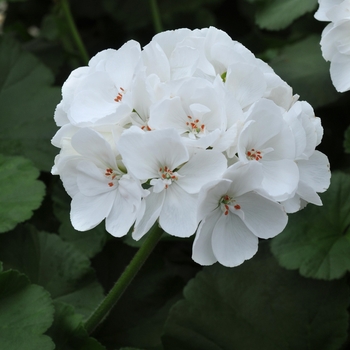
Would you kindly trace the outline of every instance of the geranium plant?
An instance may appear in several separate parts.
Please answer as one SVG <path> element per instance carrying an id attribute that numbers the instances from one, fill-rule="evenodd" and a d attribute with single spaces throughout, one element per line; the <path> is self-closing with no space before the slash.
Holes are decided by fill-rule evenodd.
<path id="1" fill-rule="evenodd" d="M 346 39 L 347 1 L 320 1 L 318 10 L 316 1 L 241 1 L 228 12 L 224 0 L 197 4 L 149 1 L 118 4 L 109 0 L 83 5 L 62 0 L 44 9 L 30 11 L 26 3 L 11 3 L 0 8 L 6 20 L 0 40 L 0 116 L 3 122 L 0 131 L 0 233 L 0 349 L 132 349 L 136 350 L 245 349 L 341 349 L 347 346 L 349 292 L 347 275 L 350 268 L 350 182 L 346 152 L 350 152 L 348 131 L 343 145 L 343 130 L 348 124 L 349 102 L 333 89 L 326 60 L 330 60 L 332 81 L 339 91 L 347 91 Z M 334 22 L 324 30 L 315 18 Z M 19 27 L 15 18 L 34 18 Z"/>

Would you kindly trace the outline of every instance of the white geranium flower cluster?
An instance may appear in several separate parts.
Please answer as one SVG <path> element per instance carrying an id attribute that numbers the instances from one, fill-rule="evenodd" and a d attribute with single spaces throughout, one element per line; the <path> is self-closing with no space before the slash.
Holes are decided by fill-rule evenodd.
<path id="1" fill-rule="evenodd" d="M 88 66 L 74 70 L 62 87 L 62 99 L 55 112 L 55 122 L 61 127 L 52 140 L 53 145 L 61 149 L 52 171 L 60 176 L 66 190 L 72 198 L 71 221 L 76 230 L 89 230 L 105 219 L 107 232 L 120 238 L 133 227 L 132 237 L 138 241 L 157 222 L 168 234 L 179 237 L 188 237 L 196 233 L 193 249 L 193 260 L 206 266 L 217 261 L 226 266 L 237 266 L 257 252 L 258 238 L 274 237 L 283 230 L 287 223 L 287 212 L 296 212 L 308 202 L 322 205 L 317 192 L 324 192 L 329 185 L 330 175 L 328 158 L 314 148 L 321 142 L 323 131 L 320 122 L 307 102 L 300 102 L 290 87 L 266 64 L 257 58 L 241 44 L 232 40 L 225 32 L 212 28 L 197 30 L 182 29 L 160 33 L 142 50 L 137 42 L 129 41 L 118 50 L 109 49 L 101 52 L 91 59 Z"/>
<path id="2" fill-rule="evenodd" d="M 332 22 L 327 25 L 323 31 L 321 41 L 320 43 L 324 59 L 331 62 L 330 69 L 331 78 L 334 86 L 340 92 L 344 92 L 350 90 L 350 6 L 350 0 L 318 0 L 319 4 L 319 8 L 315 14 L 315 18 L 320 21 L 327 21 Z"/>

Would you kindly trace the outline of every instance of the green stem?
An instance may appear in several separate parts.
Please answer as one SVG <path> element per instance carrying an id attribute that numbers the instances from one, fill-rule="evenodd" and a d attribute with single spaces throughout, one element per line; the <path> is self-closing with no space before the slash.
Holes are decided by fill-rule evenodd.
<path id="1" fill-rule="evenodd" d="M 163 31 L 163 26 L 162 26 L 160 14 L 159 9 L 157 4 L 157 0 L 150 0 L 150 4 L 152 15 L 154 28 L 157 34 Z"/>
<path id="2" fill-rule="evenodd" d="M 151 230 L 147 234 L 146 239 L 113 287 L 98 307 L 85 323 L 85 328 L 89 334 L 100 324 L 122 295 L 130 283 L 136 275 L 158 242 L 162 235 L 163 231 L 156 223 Z"/>
<path id="3" fill-rule="evenodd" d="M 87 65 L 89 61 L 89 56 L 85 47 L 83 43 L 80 35 L 75 24 L 70 8 L 68 1 L 69 0 L 61 0 L 61 4 L 63 11 L 65 17 L 70 31 L 73 39 L 75 43 L 80 54 L 82 60 L 85 65 Z"/>

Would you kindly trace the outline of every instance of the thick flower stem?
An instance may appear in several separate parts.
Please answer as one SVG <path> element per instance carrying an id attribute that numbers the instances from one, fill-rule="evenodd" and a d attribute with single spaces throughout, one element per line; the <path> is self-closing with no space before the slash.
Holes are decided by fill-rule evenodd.
<path id="1" fill-rule="evenodd" d="M 139 249 L 131 261 L 110 291 L 98 307 L 85 323 L 85 328 L 89 334 L 97 327 L 117 302 L 130 283 L 136 275 L 158 242 L 162 235 L 163 231 L 156 223 L 151 230 L 147 233 L 147 237 L 143 244 Z"/>
<path id="2" fill-rule="evenodd" d="M 157 0 L 150 0 L 150 4 L 152 15 L 154 28 L 156 33 L 159 33 L 163 31 L 160 14 L 157 2 Z"/>
<path id="3" fill-rule="evenodd" d="M 76 27 L 70 8 L 68 0 L 61 0 L 61 6 L 68 25 L 70 32 L 80 54 L 81 58 L 85 65 L 87 65 L 89 61 L 89 56 L 83 43 L 79 33 Z"/>

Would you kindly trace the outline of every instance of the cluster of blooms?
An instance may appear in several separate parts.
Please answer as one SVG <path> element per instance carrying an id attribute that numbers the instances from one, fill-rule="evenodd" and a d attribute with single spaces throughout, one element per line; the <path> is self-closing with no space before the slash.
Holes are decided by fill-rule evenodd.
<path id="1" fill-rule="evenodd" d="M 200 30 L 182 29 L 160 33 L 142 50 L 137 42 L 129 41 L 118 50 L 104 50 L 91 59 L 88 66 L 74 70 L 63 85 L 62 98 L 55 112 L 55 121 L 60 128 L 52 140 L 53 144 L 61 149 L 52 171 L 60 176 L 66 190 L 72 198 L 71 209 L 71 222 L 78 231 L 91 229 L 105 219 L 107 232 L 120 238 L 133 227 L 132 237 L 138 241 L 157 221 L 165 232 L 178 237 L 188 237 L 196 233 L 193 248 L 193 260 L 206 266 L 217 261 L 226 266 L 237 266 L 257 252 L 258 238 L 274 237 L 283 230 L 287 223 L 287 213 L 299 211 L 307 202 L 322 205 L 317 192 L 324 192 L 329 185 L 330 175 L 328 158 L 314 148 L 321 142 L 323 131 L 320 122 L 307 102 L 301 102 L 288 85 L 265 63 L 258 59 L 240 43 L 234 41 L 224 32 L 212 27 Z"/>
<path id="2" fill-rule="evenodd" d="M 350 90 L 350 44 L 349 40 L 350 26 L 350 0 L 318 0 L 319 4 L 319 8 L 315 14 L 315 18 L 320 21 L 325 21 L 332 22 L 327 25 L 322 34 L 321 43 L 320 41 L 323 56 L 325 60 L 331 62 L 330 69 L 331 78 L 334 86 L 340 92 L 344 92 Z"/>

